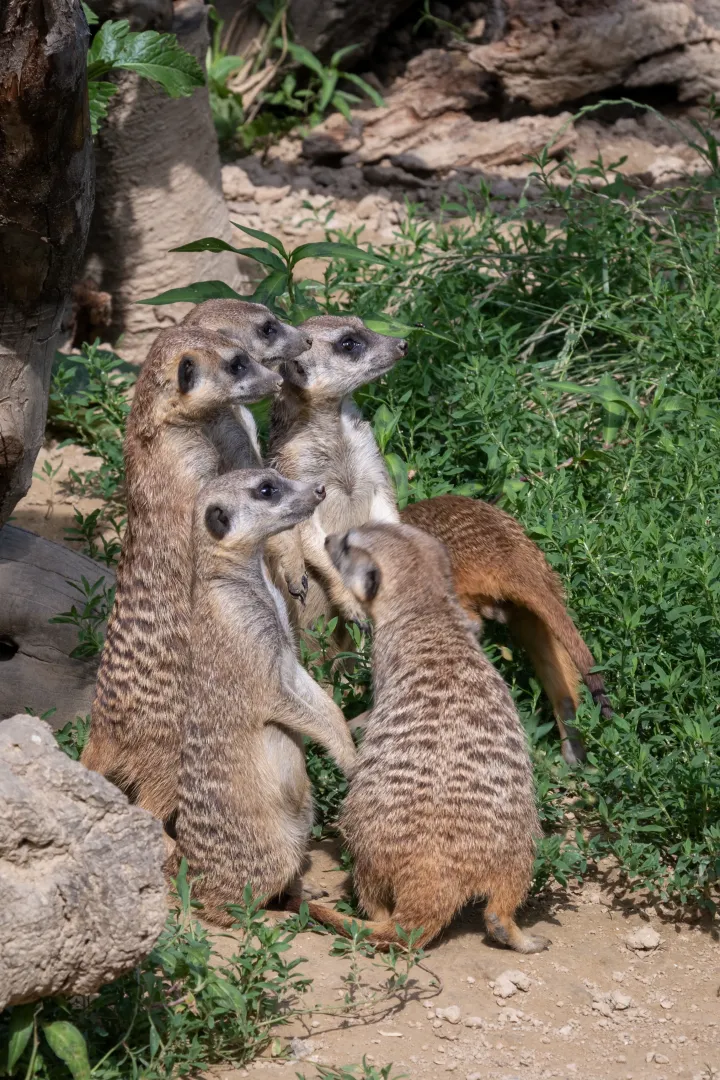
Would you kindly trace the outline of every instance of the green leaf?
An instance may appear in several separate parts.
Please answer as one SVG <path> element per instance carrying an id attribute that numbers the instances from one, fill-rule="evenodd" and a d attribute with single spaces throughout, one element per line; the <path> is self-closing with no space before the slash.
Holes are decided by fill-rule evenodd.
<path id="1" fill-rule="evenodd" d="M 333 95 L 332 103 L 337 110 L 350 122 L 352 118 L 351 110 L 344 94 L 341 91 Z"/>
<path id="2" fill-rule="evenodd" d="M 284 258 L 288 255 L 281 241 L 269 233 L 259 230 L 252 229 L 237 222 L 232 222 L 233 226 L 237 228 L 256 239 L 265 243 L 277 250 Z"/>
<path id="3" fill-rule="evenodd" d="M 97 134 L 101 123 L 106 117 L 108 113 L 108 102 L 117 91 L 118 87 L 111 83 L 104 81 L 94 81 L 88 83 L 88 98 L 91 126 L 91 132 L 93 136 Z"/>
<path id="4" fill-rule="evenodd" d="M 287 270 L 283 269 L 283 271 L 274 271 L 261 281 L 252 295 L 251 299 L 255 302 L 271 306 L 277 298 L 287 291 L 289 278 Z"/>
<path id="5" fill-rule="evenodd" d="M 44 1025 L 42 1029 L 48 1043 L 55 1054 L 68 1068 L 74 1080 L 90 1080 L 91 1074 L 85 1039 L 78 1029 L 71 1023 L 67 1021 L 57 1021 Z"/>
<path id="6" fill-rule="evenodd" d="M 417 328 L 411 326 L 393 318 L 382 314 L 374 314 L 364 318 L 364 322 L 367 327 L 375 332 L 392 337 L 397 337 L 401 338 L 406 337 Z"/>
<path id="7" fill-rule="evenodd" d="M 399 509 L 403 509 L 407 504 L 409 496 L 408 471 L 407 465 L 396 453 L 389 453 L 384 456 L 385 461 L 395 488 L 398 505 Z"/>
<path id="8" fill-rule="evenodd" d="M 243 67 L 246 61 L 243 57 L 232 55 L 216 59 L 210 66 L 208 70 L 208 77 L 224 86 L 231 74 Z"/>
<path id="9" fill-rule="evenodd" d="M 359 48 L 359 44 L 352 44 L 338 49 L 331 57 L 329 63 L 330 68 L 337 68 L 342 60 Z"/>
<path id="10" fill-rule="evenodd" d="M 178 45 L 175 34 L 163 34 L 150 30 L 137 33 L 131 32 L 127 20 L 104 22 L 93 41 L 88 54 L 88 80 L 95 80 L 109 71 L 118 69 L 133 71 L 145 78 L 160 84 L 169 96 L 176 98 L 192 94 L 196 88 L 205 84 L 204 73 L 196 58 Z"/>
<path id="11" fill-rule="evenodd" d="M 399 418 L 399 413 L 393 413 L 383 402 L 376 411 L 372 423 L 373 431 L 381 451 L 384 452 L 391 436 L 397 426 Z"/>
<path id="12" fill-rule="evenodd" d="M 286 264 L 278 255 L 266 248 L 244 248 L 240 249 L 236 249 L 237 253 L 263 265 L 265 265 L 278 272 L 287 273 Z"/>
<path id="13" fill-rule="evenodd" d="M 225 251 L 231 251 L 237 253 L 238 249 L 221 239 L 212 237 L 206 237 L 170 250 L 172 252 L 192 252 L 207 251 L 217 253 Z"/>
<path id="14" fill-rule="evenodd" d="M 387 263 L 387 258 L 381 254 L 363 249 L 355 245 L 348 243 L 324 241 L 300 245 L 290 253 L 290 264 L 293 266 L 303 259 L 316 258 L 345 259 L 352 262 Z"/>
<path id="15" fill-rule="evenodd" d="M 381 94 L 377 91 L 369 84 L 359 76 L 350 72 L 342 72 L 342 78 L 351 82 L 355 85 L 378 107 L 385 107 L 385 102 Z"/>
<path id="16" fill-rule="evenodd" d="M 82 7 L 88 26 L 98 25 L 100 21 L 98 17 L 85 1 L 83 0 Z"/>
<path id="17" fill-rule="evenodd" d="M 151 305 L 162 305 L 180 302 L 199 303 L 209 299 L 246 299 L 222 281 L 218 280 L 211 280 L 192 283 L 185 287 L 172 289 L 153 297 L 139 301 L 138 304 Z"/>
<path id="18" fill-rule="evenodd" d="M 337 83 L 338 76 L 337 72 L 331 72 L 328 76 L 323 78 L 323 88 L 317 106 L 320 113 L 325 111 L 333 96 Z"/>
<path id="19" fill-rule="evenodd" d="M 35 1005 L 30 1004 L 13 1007 L 9 1028 L 9 1036 L 7 1052 L 7 1066 L 9 1074 L 12 1074 L 16 1065 L 22 1056 L 33 1033 Z"/>
<path id="20" fill-rule="evenodd" d="M 317 74 L 322 80 L 325 76 L 325 69 L 317 58 L 309 50 L 302 46 L 292 42 L 287 42 L 287 50 L 295 61 L 302 64 Z M 276 46 L 282 48 L 283 44 L 282 39 L 276 39 Z"/>

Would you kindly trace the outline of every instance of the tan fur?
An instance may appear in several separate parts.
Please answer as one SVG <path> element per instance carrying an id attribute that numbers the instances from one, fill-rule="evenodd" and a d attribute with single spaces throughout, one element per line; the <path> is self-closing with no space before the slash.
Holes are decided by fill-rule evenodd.
<path id="1" fill-rule="evenodd" d="M 278 390 L 279 376 L 256 363 L 221 335 L 187 324 L 159 333 L 137 381 L 124 447 L 128 520 L 117 578 L 117 589 L 99 669 L 89 740 L 81 758 L 88 768 L 103 773 L 158 818 L 167 821 L 175 810 L 182 716 L 185 709 L 192 556 L 190 543 L 193 502 L 202 484 L 232 464 L 256 464 L 252 434 L 235 413 L 245 402 L 258 400 Z"/>
<path id="2" fill-rule="evenodd" d="M 325 495 L 321 488 L 287 480 L 271 469 L 234 472 L 211 482 L 198 495 L 194 523 L 195 569 L 190 637 L 190 672 L 176 829 L 178 856 L 186 856 L 191 875 L 200 875 L 194 893 L 204 904 L 204 916 L 224 926 L 232 922 L 225 905 L 241 902 L 245 885 L 250 882 L 255 897 L 270 898 L 296 884 L 312 823 L 312 805 L 301 737 L 305 734 L 327 748 L 344 771 L 350 772 L 357 756 L 342 713 L 299 664 L 284 604 L 264 569 L 263 555 L 264 540 L 310 516 Z M 260 498 L 268 485 L 275 494 Z"/>
<path id="3" fill-rule="evenodd" d="M 371 521 L 399 521 L 395 495 L 369 423 L 364 420 L 352 400 L 354 390 L 389 371 L 407 350 L 407 343 L 372 332 L 356 317 L 324 316 L 310 319 L 301 327 L 313 340 L 308 352 L 281 367 L 285 382 L 272 410 L 269 453 L 271 461 L 283 475 L 325 485 L 328 496 L 312 520 L 300 526 L 301 547 L 310 582 L 305 609 L 293 613 L 302 627 L 310 627 L 321 615 L 327 619 L 339 613 L 346 620 L 363 620 L 362 610 L 343 584 L 324 549 L 325 535 Z M 347 341 L 355 341 L 358 347 L 348 351 L 342 347 Z"/>
<path id="4" fill-rule="evenodd" d="M 353 882 L 361 904 L 370 917 L 371 941 L 386 944 L 398 941 L 397 923 L 407 932 L 423 927 L 419 944 L 433 940 L 472 897 L 486 896 L 486 925 L 491 938 L 525 953 L 545 948 L 548 940 L 523 933 L 513 918 L 531 883 L 538 824 L 531 767 L 524 733 L 506 685 L 477 643 L 472 627 L 454 592 L 448 556 L 440 543 L 425 533 L 403 524 L 362 527 L 329 539 L 328 548 L 338 571 L 373 620 L 373 706 L 339 823 L 354 860 Z M 310 914 L 342 932 L 346 917 L 322 905 L 310 904 Z"/>
<path id="5" fill-rule="evenodd" d="M 571 725 L 579 702 L 578 683 L 581 676 L 605 717 L 612 715 L 601 675 L 590 671 L 596 662 L 566 610 L 560 579 L 551 569 L 540 549 L 533 543 L 513 517 L 492 505 L 462 496 L 444 495 L 407 506 L 401 513 L 402 521 L 428 532 L 446 545 L 450 558 L 456 592 L 461 603 L 469 615 L 506 621 L 512 635 L 527 652 L 551 701 L 562 739 L 563 755 L 571 765 L 585 758 L 585 753 L 579 735 Z"/>

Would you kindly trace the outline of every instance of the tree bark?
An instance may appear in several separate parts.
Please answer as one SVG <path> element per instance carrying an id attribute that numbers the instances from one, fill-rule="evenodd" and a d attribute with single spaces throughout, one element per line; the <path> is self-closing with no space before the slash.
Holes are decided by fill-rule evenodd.
<path id="1" fill-rule="evenodd" d="M 43 437 L 52 362 L 63 315 L 84 250 L 94 198 L 93 157 L 86 87 L 86 58 L 89 34 L 79 0 L 3 0 L 0 16 L 0 306 L 0 527 L 30 486 L 33 466 Z"/>

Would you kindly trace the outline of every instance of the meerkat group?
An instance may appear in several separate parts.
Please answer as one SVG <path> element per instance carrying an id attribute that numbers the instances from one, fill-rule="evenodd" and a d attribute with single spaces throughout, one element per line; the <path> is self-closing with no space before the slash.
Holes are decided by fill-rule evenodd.
<path id="1" fill-rule="evenodd" d="M 260 304 L 229 300 L 200 303 L 180 325 L 160 333 L 138 378 L 125 439 L 127 526 L 83 762 L 112 780 L 167 827 L 168 871 L 184 856 L 210 921 L 229 926 L 228 905 L 241 901 L 246 883 L 262 899 L 284 896 L 296 907 L 304 896 L 301 871 L 312 826 L 312 800 L 304 760 L 303 735 L 324 746 L 351 781 L 340 825 L 355 862 L 355 885 L 377 943 L 396 941 L 398 924 L 430 941 L 472 896 L 485 896 L 487 932 L 498 942 L 528 953 L 548 944 L 519 930 L 514 915 L 530 884 L 538 826 L 530 761 L 522 727 L 506 686 L 477 643 L 482 618 L 500 618 L 526 649 L 553 704 L 566 761 L 580 761 L 585 753 L 573 723 L 582 677 L 605 713 L 610 709 L 590 652 L 567 612 L 558 578 L 516 521 L 488 503 L 446 495 L 398 510 L 394 489 L 370 427 L 352 401 L 355 390 L 387 373 L 407 352 L 407 342 L 373 332 L 354 316 L 320 316 L 292 328 Z M 332 615 L 373 627 L 373 702 L 359 756 L 340 708 L 299 663 L 296 636 Z M 264 462 L 249 404 L 273 397 L 267 458 Z M 343 919 L 333 909 L 311 903 L 311 914 L 342 930 Z"/>

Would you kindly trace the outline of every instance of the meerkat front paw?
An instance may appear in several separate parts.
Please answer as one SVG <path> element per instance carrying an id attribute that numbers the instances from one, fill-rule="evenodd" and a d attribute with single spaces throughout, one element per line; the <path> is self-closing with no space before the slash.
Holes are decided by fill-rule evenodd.
<path id="1" fill-rule="evenodd" d="M 306 601 L 309 587 L 309 582 L 307 574 L 303 573 L 298 579 L 295 575 L 286 574 L 285 578 L 288 591 L 303 607 Z"/>

